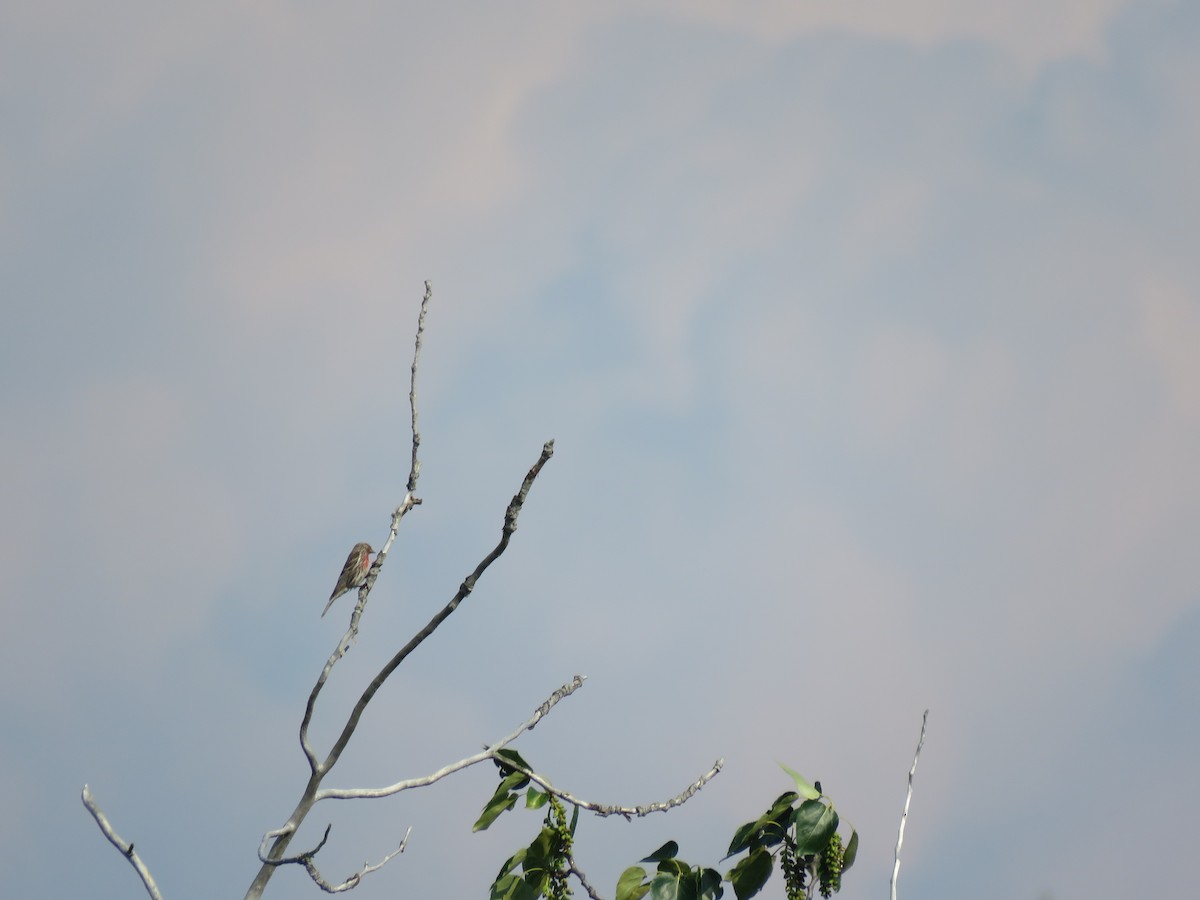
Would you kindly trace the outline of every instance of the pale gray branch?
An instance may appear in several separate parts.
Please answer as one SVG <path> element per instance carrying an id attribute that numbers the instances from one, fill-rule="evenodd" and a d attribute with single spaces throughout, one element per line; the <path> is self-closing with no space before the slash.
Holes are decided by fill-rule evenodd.
<path id="1" fill-rule="evenodd" d="M 376 864 L 364 863 L 363 868 L 337 885 L 329 884 L 321 874 L 313 859 L 326 842 L 331 831 L 331 825 L 327 825 L 322 838 L 316 847 L 297 856 L 277 859 L 269 859 L 263 854 L 268 840 L 286 833 L 287 828 L 265 834 L 258 851 L 259 860 L 266 866 L 275 868 L 284 865 L 302 865 L 313 881 L 327 893 L 337 893 L 347 891 L 357 886 L 364 876 L 380 869 L 405 849 L 413 828 L 409 828 L 396 850 L 392 851 Z"/>
<path id="2" fill-rule="evenodd" d="M 497 759 L 507 766 L 512 765 L 497 756 L 497 752 L 505 747 L 526 731 L 532 730 L 550 711 L 557 703 L 583 686 L 586 676 L 576 675 L 572 681 L 565 684 L 553 693 L 534 712 L 532 716 L 506 736 L 478 753 L 450 764 L 426 776 L 405 780 L 380 788 L 334 789 L 318 791 L 314 798 L 314 803 L 329 799 L 376 799 L 394 795 L 405 790 L 427 786 L 468 767 L 490 759 Z"/>
<path id="3" fill-rule="evenodd" d="M 393 511 L 389 535 L 373 561 L 365 581 L 359 588 L 357 601 L 352 614 L 349 626 L 325 664 L 310 694 L 302 720 L 299 733 L 301 745 L 311 773 L 316 774 L 320 765 L 309 739 L 308 733 L 317 698 L 332 672 L 333 668 L 357 639 L 359 624 L 370 591 L 379 573 L 381 566 L 397 536 L 400 521 L 406 513 L 422 502 L 409 491 L 399 506 Z"/>
<path id="4" fill-rule="evenodd" d="M 586 876 L 579 867 L 572 852 L 567 851 L 568 871 L 576 877 L 587 894 L 590 900 L 603 900 L 594 887 L 591 885 Z"/>
<path id="5" fill-rule="evenodd" d="M 413 507 L 422 503 L 420 499 L 415 497 L 409 490 L 400 505 L 393 511 L 388 538 L 377 553 L 364 582 L 360 587 L 347 632 L 343 636 L 331 661 L 335 661 L 347 652 L 351 643 L 356 641 L 359 629 L 359 624 L 369 592 L 378 576 L 381 567 L 397 537 L 400 521 Z"/>
<path id="6" fill-rule="evenodd" d="M 135 851 L 133 843 L 124 841 L 114 830 L 104 814 L 97 805 L 88 785 L 85 784 L 82 791 L 82 802 L 93 817 L 105 836 L 134 867 L 150 897 L 154 900 L 162 900 L 162 896 L 150 872 Z"/>
<path id="7" fill-rule="evenodd" d="M 349 625 L 324 667 L 310 695 L 300 729 L 300 742 L 311 772 L 315 775 L 320 764 L 308 738 L 308 732 L 316 700 L 336 663 L 342 658 L 357 639 L 360 621 L 370 592 L 380 572 L 382 565 L 396 538 L 400 521 L 409 510 L 423 502 L 415 494 L 420 465 L 418 455 L 420 436 L 417 425 L 418 421 L 416 390 L 416 382 L 425 318 L 432 295 L 431 281 L 425 280 L 425 291 L 419 312 L 414 351 L 410 372 L 411 460 L 406 496 L 393 513 L 388 537 L 374 559 L 366 577 L 358 592 L 358 598 L 353 610 Z"/>
<path id="8" fill-rule="evenodd" d="M 422 339 L 427 308 L 432 295 L 432 286 L 430 280 L 425 280 L 425 292 L 420 309 L 411 370 L 409 395 L 411 415 L 412 451 L 408 488 L 410 494 L 416 490 L 416 485 L 420 470 L 418 451 L 420 443 L 416 396 L 416 377 L 422 345 Z"/>
<path id="9" fill-rule="evenodd" d="M 312 804 L 312 797 L 324 776 L 336 761 L 342 747 L 353 730 L 353 725 L 345 729 L 334 751 L 323 762 L 319 761 L 309 738 L 309 730 L 317 698 L 330 675 L 333 667 L 345 654 L 357 637 L 360 619 L 368 596 L 379 574 L 382 565 L 396 538 L 400 521 L 407 512 L 422 502 L 415 494 L 420 465 L 418 458 L 420 436 L 417 427 L 416 391 L 415 387 L 425 318 L 432 295 L 431 282 L 426 281 L 418 322 L 413 359 L 410 370 L 410 398 L 412 433 L 411 464 L 406 494 L 402 502 L 393 512 L 389 536 L 376 556 L 360 589 L 348 629 L 327 661 L 309 696 L 299 731 L 301 747 L 310 769 L 310 776 L 300 800 L 284 827 L 274 832 L 275 841 L 267 856 L 281 857 Z M 263 864 L 245 895 L 248 900 L 255 900 L 260 897 L 274 870 L 269 864 Z M 351 715 L 355 724 L 366 702 L 378 687 L 376 682 Z"/>
<path id="10" fill-rule="evenodd" d="M 473 589 L 478 579 L 506 549 L 517 526 L 519 516 L 530 489 L 544 466 L 553 456 L 553 440 L 546 442 L 538 459 L 527 473 L 520 488 L 507 507 L 499 543 L 493 548 L 467 577 L 449 603 L 419 632 L 387 662 L 363 692 L 324 761 L 315 764 L 310 756 L 310 776 L 294 811 L 278 834 L 267 855 L 269 859 L 282 857 L 290 841 L 316 801 L 320 784 L 339 759 L 355 730 L 368 704 L 397 667 L 453 613 Z M 258 900 L 274 870 L 271 866 L 263 864 L 246 894 L 246 900 Z M 317 695 L 328 673 L 325 673 L 310 695 L 302 726 L 305 736 Z M 368 579 L 376 573 L 377 562 L 372 567 Z"/>
<path id="11" fill-rule="evenodd" d="M 654 812 L 663 812 L 683 804 L 720 772 L 724 764 L 724 759 L 718 759 L 710 770 L 701 776 L 678 795 L 667 800 L 639 806 L 625 806 L 601 804 L 579 798 L 566 791 L 554 787 L 542 776 L 504 759 L 500 758 L 506 768 L 522 773 L 545 791 L 574 806 L 588 810 L 602 817 L 620 815 L 628 820 L 635 816 L 642 817 Z"/>
<path id="12" fill-rule="evenodd" d="M 896 900 L 897 896 L 896 886 L 901 863 L 900 855 L 904 836 L 905 827 L 913 790 L 913 781 L 919 757 L 925 737 L 927 720 L 929 711 L 927 708 L 923 715 L 921 730 L 912 765 L 908 777 L 908 784 L 906 798 L 898 832 L 898 838 L 895 851 L 895 858 L 893 872 L 891 878 L 891 900 Z"/>

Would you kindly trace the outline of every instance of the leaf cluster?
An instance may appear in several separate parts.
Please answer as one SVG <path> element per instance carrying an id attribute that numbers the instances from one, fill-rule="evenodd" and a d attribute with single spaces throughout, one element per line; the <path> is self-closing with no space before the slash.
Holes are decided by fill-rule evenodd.
<path id="1" fill-rule="evenodd" d="M 505 861 L 491 887 L 490 900 L 536 900 L 542 896 L 550 900 L 564 900 L 572 895 L 567 880 L 571 864 L 571 849 L 580 810 L 575 806 L 569 821 L 563 804 L 557 797 L 534 786 L 527 775 L 497 760 L 502 780 L 473 827 L 473 831 L 485 830 L 504 812 L 513 809 L 523 793 L 527 810 L 548 807 L 542 828 L 528 846 L 520 849 Z M 527 771 L 534 771 L 517 751 L 503 748 L 497 755 Z"/>
<path id="2" fill-rule="evenodd" d="M 656 864 L 653 873 L 640 864 L 627 868 L 618 879 L 614 900 L 721 900 L 727 883 L 738 900 L 746 900 L 761 891 L 778 865 L 784 876 L 788 900 L 811 900 L 818 892 L 826 899 L 840 889 L 842 874 L 852 866 L 858 849 L 858 834 L 851 826 L 845 843 L 838 831 L 842 822 L 831 801 L 822 793 L 819 782 L 812 784 L 784 765 L 796 788 L 782 794 L 757 818 L 736 829 L 725 858 L 742 857 L 723 875 L 715 868 L 692 865 L 678 857 L 679 845 L 671 840 L 639 862 Z M 563 802 L 553 793 L 537 788 L 525 772 L 536 772 L 515 750 L 507 749 L 498 752 L 501 781 L 475 824 L 474 831 L 487 829 L 501 814 L 514 808 L 523 795 L 526 809 L 548 808 L 543 826 L 531 843 L 506 860 L 491 888 L 491 900 L 559 900 L 571 896 L 569 875 L 578 874 L 571 851 L 580 808 L 576 805 L 568 823 Z"/>

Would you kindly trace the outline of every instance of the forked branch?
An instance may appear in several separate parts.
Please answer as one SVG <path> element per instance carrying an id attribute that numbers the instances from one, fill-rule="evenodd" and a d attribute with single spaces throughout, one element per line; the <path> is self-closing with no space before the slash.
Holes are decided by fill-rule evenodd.
<path id="1" fill-rule="evenodd" d="M 307 739 L 308 726 L 316 699 L 335 660 L 332 656 L 309 698 L 301 731 L 302 741 L 310 767 L 310 775 L 297 806 L 283 827 L 276 831 L 274 841 L 259 872 L 246 895 L 247 900 L 254 900 L 261 895 L 274 870 L 270 862 L 282 858 L 291 840 L 317 800 L 321 783 L 335 765 L 354 733 L 365 709 L 377 692 L 404 659 L 432 634 L 472 590 L 478 579 L 506 549 L 517 526 L 520 513 L 529 492 L 540 471 L 553 455 L 553 440 L 546 442 L 538 459 L 529 470 L 520 488 L 507 507 L 499 542 L 464 580 L 455 596 L 431 619 L 429 623 L 387 662 L 363 692 L 324 761 L 318 761 Z"/>

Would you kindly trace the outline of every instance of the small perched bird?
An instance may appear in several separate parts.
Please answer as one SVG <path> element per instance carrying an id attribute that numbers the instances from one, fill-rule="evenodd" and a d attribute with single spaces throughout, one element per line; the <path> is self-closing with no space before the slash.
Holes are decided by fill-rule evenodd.
<path id="1" fill-rule="evenodd" d="M 336 599 L 353 588 L 360 586 L 364 581 L 370 566 L 370 555 L 373 551 L 369 544 L 360 542 L 355 545 L 348 556 L 329 600 L 321 615 L 322 618 Z"/>

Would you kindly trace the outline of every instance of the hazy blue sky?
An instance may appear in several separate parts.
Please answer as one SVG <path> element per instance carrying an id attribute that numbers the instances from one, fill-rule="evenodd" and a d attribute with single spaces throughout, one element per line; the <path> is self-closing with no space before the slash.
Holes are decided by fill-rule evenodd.
<path id="1" fill-rule="evenodd" d="M 906 838 L 901 897 L 931 899 L 1180 897 L 1194 890 L 1200 700 L 1200 4 L 1183 2 L 663 2 L 631 3 L 209 3 L 7 4 L 0 14 L 0 516 L 5 648 L 0 657 L 0 868 L 6 895 L 23 898 L 138 896 L 136 879 L 78 803 L 85 781 L 173 898 L 241 897 L 256 869 L 255 846 L 292 811 L 306 772 L 295 734 L 306 696 L 350 611 L 349 600 L 318 616 L 351 544 L 382 541 L 408 472 L 407 364 L 424 278 L 435 284 L 420 381 L 424 505 L 409 516 L 373 594 L 361 638 L 324 693 L 313 738 L 326 743 L 373 671 L 441 606 L 498 536 L 505 505 L 547 438 L 558 440 L 509 551 L 452 619 L 381 691 L 329 786 L 373 786 L 427 773 L 506 733 L 577 671 L 590 681 L 518 747 L 560 786 L 605 803 L 663 800 L 724 756 L 727 769 L 680 812 L 639 822 L 583 820 L 580 863 L 609 896 L 619 870 L 674 836 L 689 860 L 716 865 L 732 831 L 789 786 L 776 760 L 819 779 L 863 837 L 844 898 L 883 897 L 922 709 L 932 710 Z M 336 825 L 321 861 L 333 878 L 381 856 L 413 825 L 409 850 L 357 890 L 356 897 L 482 897 L 500 863 L 539 827 L 535 813 L 509 817 L 481 837 L 468 830 L 495 781 L 482 766 L 418 796 L 318 807 L 296 847 Z M 317 896 L 301 873 L 287 871 L 268 896 Z"/>

